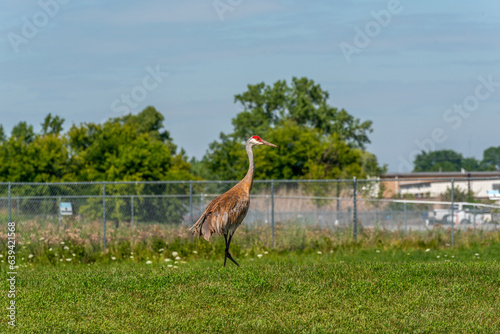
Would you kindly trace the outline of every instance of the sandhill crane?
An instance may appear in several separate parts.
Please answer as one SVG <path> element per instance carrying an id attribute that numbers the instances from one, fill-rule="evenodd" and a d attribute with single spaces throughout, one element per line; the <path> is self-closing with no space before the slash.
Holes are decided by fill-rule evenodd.
<path id="1" fill-rule="evenodd" d="M 226 246 L 225 250 L 224 267 L 228 258 L 232 261 L 239 267 L 239 264 L 234 260 L 229 252 L 229 247 L 233 234 L 245 217 L 249 208 L 250 202 L 250 192 L 253 184 L 254 170 L 254 164 L 252 147 L 256 145 L 265 145 L 274 147 L 278 146 L 263 140 L 258 136 L 251 136 L 246 143 L 246 149 L 249 161 L 249 168 L 245 177 L 237 184 L 228 191 L 214 199 L 207 207 L 199 219 L 190 229 L 194 234 L 197 233 L 199 237 L 203 236 L 208 242 L 213 234 L 224 235 Z"/>

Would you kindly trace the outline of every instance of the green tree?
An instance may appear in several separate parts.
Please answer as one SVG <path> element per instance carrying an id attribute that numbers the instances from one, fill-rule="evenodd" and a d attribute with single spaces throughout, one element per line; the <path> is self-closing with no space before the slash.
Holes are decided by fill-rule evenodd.
<path id="1" fill-rule="evenodd" d="M 363 178 L 367 176 L 362 163 L 363 151 L 351 147 L 336 134 L 324 135 L 318 129 L 299 126 L 293 121 L 287 121 L 282 126 L 271 129 L 266 135 L 270 141 L 281 147 L 277 150 L 269 149 L 262 149 L 255 155 L 256 167 L 255 177 L 262 179 L 295 179 L 299 178 L 318 179 L 352 178 L 354 175 Z"/>
<path id="2" fill-rule="evenodd" d="M 62 135 L 64 119 L 49 113 L 44 120 L 40 134 L 35 134 L 32 126 L 23 121 L 14 126 L 10 137 L 0 142 L 0 180 L 18 182 L 92 181 L 106 181 L 178 180 L 192 179 L 189 162 L 183 149 L 177 153 L 171 137 L 163 125 L 163 116 L 154 107 L 149 107 L 136 115 L 127 115 L 121 118 L 111 119 L 103 124 L 86 123 L 72 126 L 66 134 Z M 0 139 L 4 138 L 3 127 L 0 127 Z"/>
<path id="3" fill-rule="evenodd" d="M 33 130 L 33 126 L 32 125 L 28 125 L 24 120 L 13 127 L 11 135 L 14 139 L 19 140 L 27 144 L 31 143 L 35 138 L 35 134 Z"/>
<path id="4" fill-rule="evenodd" d="M 171 152 L 175 153 L 177 149 L 176 145 L 174 144 L 169 132 L 165 129 L 163 124 L 164 120 L 164 116 L 153 107 L 149 106 L 136 115 L 130 114 L 110 120 L 112 122 L 117 122 L 123 125 L 128 125 L 134 127 L 140 135 L 145 133 L 149 134 L 151 138 L 168 144 Z"/>
<path id="5" fill-rule="evenodd" d="M 41 134 L 34 134 L 32 126 L 22 121 L 13 129 L 10 139 L 0 142 L 0 181 L 27 182 L 90 181 L 132 181 L 181 180 L 193 179 L 187 157 L 183 150 L 177 153 L 171 137 L 163 126 L 163 116 L 151 106 L 140 113 L 109 120 L 103 124 L 86 123 L 75 125 L 65 134 L 61 134 L 64 119 L 50 114 L 43 121 Z M 107 202 L 107 218 L 117 222 L 129 219 L 131 210 L 131 198 L 117 195 L 130 194 L 155 195 L 178 194 L 184 195 L 189 194 L 189 185 L 183 184 L 176 185 L 148 183 L 146 184 L 107 184 L 106 193 L 110 196 Z M 135 216 L 138 221 L 178 223 L 182 221 L 187 209 L 185 202 L 175 197 L 139 196 L 135 199 Z M 62 185 L 47 187 L 18 186 L 16 188 L 16 196 L 47 196 L 81 194 L 76 188 Z M 88 219 L 96 219 L 102 215 L 100 207 L 101 199 L 94 198 L 76 201 L 74 210 Z M 52 198 L 38 202 L 46 212 L 57 213 L 57 203 Z M 89 193 L 100 193 L 100 185 L 90 185 L 83 186 Z M 29 200 L 20 202 L 20 207 L 33 205 Z"/>
<path id="6" fill-rule="evenodd" d="M 43 123 L 41 124 L 42 126 L 42 134 L 44 135 L 53 134 L 57 135 L 60 134 L 63 129 L 62 126 L 65 120 L 65 119 L 58 116 L 53 117 L 50 112 L 45 118 Z"/>
<path id="7" fill-rule="evenodd" d="M 44 136 L 37 136 L 27 144 L 24 136 L 16 137 L 12 136 L 0 146 L 0 181 L 23 182 L 56 182 L 65 180 L 68 169 L 68 154 L 66 142 L 63 138 L 59 138 L 55 135 L 48 135 Z"/>
<path id="8" fill-rule="evenodd" d="M 462 154 L 456 152 L 452 150 L 439 150 L 437 151 L 433 151 L 427 152 L 423 151 L 418 155 L 416 157 L 414 161 L 414 172 L 444 171 L 460 171 L 462 166 L 463 158 Z"/>
<path id="9" fill-rule="evenodd" d="M 472 157 L 464 158 L 463 155 L 452 150 L 439 150 L 435 151 L 431 151 L 427 152 L 423 151 L 418 155 L 416 157 L 414 161 L 414 172 L 430 172 L 434 171 L 453 172 L 460 171 L 463 169 L 467 171 L 476 171 L 487 170 L 488 167 L 485 167 L 484 162 L 480 162 Z"/>
<path id="10" fill-rule="evenodd" d="M 454 202 L 468 202 L 466 201 L 472 202 L 474 198 L 474 194 L 473 193 L 469 194 L 466 190 L 463 190 L 458 187 L 454 187 L 453 190 L 453 198 Z M 451 187 L 447 187 L 446 191 L 439 195 L 441 201 L 451 202 Z"/>
<path id="11" fill-rule="evenodd" d="M 327 104 L 328 94 L 312 81 L 306 78 L 293 78 L 290 86 L 284 81 L 278 81 L 272 86 L 267 86 L 263 83 L 248 86 L 248 90 L 242 94 L 236 95 L 235 102 L 240 102 L 244 109 L 232 121 L 234 132 L 228 135 L 221 132 L 220 141 L 212 142 L 202 161 L 214 179 L 239 179 L 244 176 L 248 167 L 248 161 L 243 144 L 252 135 L 260 135 L 265 139 L 278 145 L 279 149 L 255 149 L 256 178 L 264 179 L 330 178 L 375 175 L 381 172 L 375 157 L 363 150 L 365 144 L 369 143 L 368 134 L 371 130 L 371 121 L 362 122 L 343 110 L 338 110 Z"/>
<path id="12" fill-rule="evenodd" d="M 464 158 L 462 161 L 461 168 L 462 168 L 467 171 L 478 171 L 482 170 L 479 161 L 472 157 L 468 158 Z"/>
<path id="13" fill-rule="evenodd" d="M 2 124 L 0 124 L 0 144 L 4 142 L 5 140 L 6 142 L 6 137 L 4 129 Z"/>
<path id="14" fill-rule="evenodd" d="M 498 147 L 490 147 L 483 152 L 483 159 L 481 163 L 481 166 L 483 170 L 500 170 L 500 146 Z"/>
<path id="15" fill-rule="evenodd" d="M 340 139 L 355 147 L 364 148 L 369 142 L 368 133 L 372 132 L 372 121 L 362 122 L 345 111 L 330 106 L 327 101 L 329 97 L 328 92 L 322 90 L 319 84 L 315 84 L 313 80 L 293 77 L 290 87 L 284 79 L 271 86 L 261 83 L 254 85 L 248 85 L 248 91 L 235 96 L 235 102 L 239 102 L 245 110 L 239 113 L 232 121 L 234 128 L 233 138 L 241 140 L 245 140 L 254 134 L 259 133 L 263 134 L 270 128 L 280 126 L 284 121 L 293 120 L 297 125 L 318 129 L 322 134 L 329 135 L 336 133 Z"/>
<path id="16" fill-rule="evenodd" d="M 176 179 L 181 178 L 188 179 L 193 177 L 189 172 L 190 166 L 183 152 L 179 155 L 173 155 L 167 143 L 162 142 L 151 137 L 150 133 L 141 133 L 131 124 L 120 124 L 116 122 L 107 122 L 102 125 L 90 123 L 72 127 L 68 132 L 69 144 L 72 153 L 71 166 L 73 178 L 80 181 L 99 181 L 103 180 L 112 181 L 145 181 Z"/>

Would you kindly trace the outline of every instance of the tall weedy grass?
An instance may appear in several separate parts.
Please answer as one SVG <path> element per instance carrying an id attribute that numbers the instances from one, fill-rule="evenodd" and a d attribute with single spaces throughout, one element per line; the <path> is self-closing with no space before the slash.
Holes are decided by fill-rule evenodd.
<path id="1" fill-rule="evenodd" d="M 16 232 L 16 257 L 18 265 L 30 266 L 38 264 L 53 265 L 76 263 L 113 262 L 129 261 L 136 262 L 149 261 L 154 262 L 174 260 L 178 257 L 183 259 L 192 258 L 214 259 L 223 256 L 225 244 L 223 238 L 215 237 L 210 243 L 191 235 L 186 225 L 174 225 L 140 224 L 133 226 L 121 223 L 118 227 L 110 221 L 106 227 L 106 250 L 103 246 L 103 237 L 102 224 L 98 221 L 82 224 L 74 222 L 62 229 L 56 224 L 41 224 L 34 220 L 18 224 Z M 244 224 L 237 230 L 231 245 L 231 253 L 237 257 L 255 255 L 272 249 L 274 253 L 287 253 L 304 254 L 316 252 L 353 252 L 365 249 L 396 250 L 408 250 L 443 249 L 451 247 L 451 234 L 449 229 L 438 225 L 424 231 L 411 231 L 405 236 L 404 232 L 360 227 L 355 242 L 351 228 L 328 228 L 315 225 L 306 225 L 295 222 L 277 223 L 274 235 L 274 247 L 271 227 L 267 224 L 248 226 Z M 500 244 L 500 231 L 484 231 L 470 228 L 466 230 L 455 230 L 455 248 L 464 249 L 482 248 Z M 6 266 L 7 250 L 7 236 L 6 232 L 0 232 L 0 265 Z"/>

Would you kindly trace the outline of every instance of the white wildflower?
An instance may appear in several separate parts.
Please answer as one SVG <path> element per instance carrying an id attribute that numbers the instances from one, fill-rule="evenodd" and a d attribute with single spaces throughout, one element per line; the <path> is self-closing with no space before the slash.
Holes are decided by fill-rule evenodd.
<path id="1" fill-rule="evenodd" d="M 68 246 L 64 246 L 64 250 L 69 250 L 69 247 Z"/>
<path id="2" fill-rule="evenodd" d="M 264 254 L 268 254 L 268 251 L 265 251 Z"/>
<path id="3" fill-rule="evenodd" d="M 166 258 L 165 261 L 166 262 L 168 262 L 172 260 L 170 258 Z"/>
<path id="4" fill-rule="evenodd" d="M 175 256 L 175 260 L 180 260 L 181 259 L 178 255 L 176 258 Z"/>
<path id="5" fill-rule="evenodd" d="M 475 253 L 475 256 L 479 256 L 480 254 L 479 253 Z"/>
<path id="6" fill-rule="evenodd" d="M 53 249 L 51 248 L 49 248 L 49 251 L 53 251 Z"/>
<path id="7" fill-rule="evenodd" d="M 133 257 L 135 256 L 130 256 L 131 259 L 135 258 Z"/>
<path id="8" fill-rule="evenodd" d="M 3 256 L 3 254 L 0 254 L 0 258 L 4 257 Z"/>
<path id="9" fill-rule="evenodd" d="M 318 251 L 317 254 L 322 254 L 322 252 L 320 251 Z"/>
<path id="10" fill-rule="evenodd" d="M 380 250 L 377 249 L 376 252 L 379 253 L 380 253 Z"/>
<path id="11" fill-rule="evenodd" d="M 116 260 L 116 257 L 111 257 L 112 260 Z"/>
<path id="12" fill-rule="evenodd" d="M 260 258 L 264 255 L 261 254 L 257 254 L 257 257 Z"/>
<path id="13" fill-rule="evenodd" d="M 171 268 L 172 266 L 170 263 L 167 267 Z"/>
<path id="14" fill-rule="evenodd" d="M 193 252 L 194 254 L 198 254 L 198 253 L 195 249 Z"/>
<path id="15" fill-rule="evenodd" d="M 71 255 L 74 257 L 77 255 L 74 253 Z"/>
<path id="16" fill-rule="evenodd" d="M 440 258 L 440 256 L 438 255 L 435 257 Z"/>
<path id="17" fill-rule="evenodd" d="M 178 252 L 174 252 L 176 251 L 172 252 L 172 255 L 174 258 L 178 256 Z"/>
<path id="18" fill-rule="evenodd" d="M 153 261 L 150 260 L 146 261 L 146 264 L 152 264 L 152 262 Z"/>
<path id="19" fill-rule="evenodd" d="M 66 261 L 68 261 L 68 262 L 73 260 L 71 259 L 73 258 L 67 258 Z"/>
<path id="20" fill-rule="evenodd" d="M 431 249 L 426 249 L 425 252 L 427 252 L 431 251 Z"/>
<path id="21" fill-rule="evenodd" d="M 63 241 L 61 241 L 60 244 L 63 245 L 66 243 Z"/>
<path id="22" fill-rule="evenodd" d="M 164 251 L 164 248 L 162 248 L 160 249 L 159 250 L 160 253 Z"/>
<path id="23" fill-rule="evenodd" d="M 40 241 L 42 241 L 46 239 L 44 237 L 40 237 L 39 240 Z"/>
<path id="24" fill-rule="evenodd" d="M 34 255 L 33 254 L 29 254 L 28 257 L 30 259 L 34 257 Z"/>

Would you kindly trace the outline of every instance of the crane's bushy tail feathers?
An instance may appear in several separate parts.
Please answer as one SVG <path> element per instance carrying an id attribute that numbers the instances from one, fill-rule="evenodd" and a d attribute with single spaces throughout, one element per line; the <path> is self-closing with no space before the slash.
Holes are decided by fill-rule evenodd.
<path id="1" fill-rule="evenodd" d="M 202 234 L 205 239 L 205 240 L 209 241 L 210 238 L 212 234 L 212 227 L 211 216 L 208 216 L 205 220 L 204 224 L 202 225 L 200 234 Z"/>
<path id="2" fill-rule="evenodd" d="M 213 229 L 211 220 L 211 215 L 206 216 L 202 215 L 199 219 L 190 229 L 192 231 L 193 235 L 198 233 L 198 237 L 204 236 L 205 240 L 209 241 L 211 236 L 213 233 Z"/>

